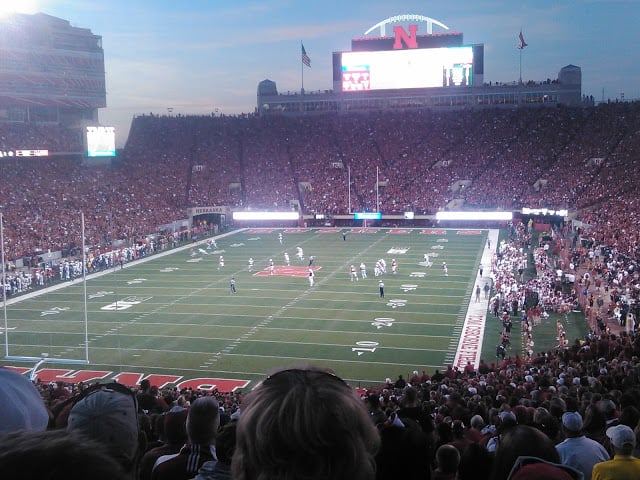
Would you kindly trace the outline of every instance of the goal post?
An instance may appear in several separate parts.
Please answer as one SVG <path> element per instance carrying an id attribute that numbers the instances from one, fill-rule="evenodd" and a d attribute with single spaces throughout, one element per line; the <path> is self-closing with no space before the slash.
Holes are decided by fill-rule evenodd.
<path id="1" fill-rule="evenodd" d="M 41 352 L 38 356 L 34 355 L 12 355 L 10 351 L 10 332 L 15 328 L 10 328 L 7 310 L 7 283 L 8 277 L 6 269 L 4 245 L 3 215 L 0 211 L 0 258 L 1 268 L 0 285 L 2 289 L 3 319 L 3 326 L 0 330 L 4 335 L 4 360 L 27 362 L 35 362 L 34 372 L 38 367 L 44 363 L 79 364 L 89 364 L 87 303 L 86 276 L 86 258 L 84 228 L 84 214 L 81 215 L 82 231 L 82 270 L 83 280 L 84 314 L 82 324 L 82 330 L 83 340 L 81 344 L 83 351 L 83 358 L 73 358 L 51 357 L 49 352 Z M 46 345 L 42 345 L 41 349 L 47 348 Z"/>

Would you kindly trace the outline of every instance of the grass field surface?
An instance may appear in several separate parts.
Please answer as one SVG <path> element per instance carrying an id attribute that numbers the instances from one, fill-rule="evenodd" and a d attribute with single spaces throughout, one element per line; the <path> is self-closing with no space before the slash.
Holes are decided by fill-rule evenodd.
<path id="1" fill-rule="evenodd" d="M 370 385 L 417 370 L 431 372 L 453 362 L 467 310 L 473 302 L 475 285 L 489 281 L 487 264 L 482 281 L 478 283 L 478 266 L 485 254 L 488 230 L 442 229 L 245 229 L 216 239 L 218 248 L 210 248 L 203 242 L 159 254 L 89 278 L 86 284 L 89 365 L 72 368 L 151 374 L 167 374 L 190 378 L 212 377 L 257 380 L 276 367 L 310 363 L 330 368 L 354 385 Z M 6 305 L 6 354 L 13 357 L 38 357 L 46 351 L 50 359 L 83 359 L 85 354 L 85 299 L 83 282 L 78 279 L 62 288 Z M 487 359 L 493 362 L 496 333 L 484 342 Z M 374 277 L 374 265 L 379 258 L 386 261 L 386 274 Z M 314 256 L 314 286 L 308 283 L 309 256 Z M 350 265 L 356 267 L 358 282 L 350 279 Z M 368 278 L 361 279 L 360 262 L 366 265 Z M 378 280 L 384 281 L 384 298 L 380 297 Z M 304 259 L 296 258 L 296 246 L 303 249 Z M 392 258 L 397 260 L 397 274 L 391 272 Z M 248 258 L 254 258 L 253 272 L 248 271 Z M 230 292 L 231 277 L 235 279 L 236 293 Z M 429 254 L 432 266 L 425 265 L 424 253 Z M 440 268 L 443 261 L 448 264 L 448 276 Z M 289 254 L 290 266 L 286 268 L 284 254 Z M 16 365 L 15 361 L 4 359 L 1 364 Z M 488 325 L 488 331 L 499 331 L 496 325 Z M 269 268 L 270 258 L 274 263 L 273 276 Z"/>

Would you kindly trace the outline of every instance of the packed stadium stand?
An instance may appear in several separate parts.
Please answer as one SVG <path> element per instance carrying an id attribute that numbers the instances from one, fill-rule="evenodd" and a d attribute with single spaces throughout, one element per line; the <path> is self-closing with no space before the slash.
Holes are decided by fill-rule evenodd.
<path id="1" fill-rule="evenodd" d="M 607 243 L 636 258 L 639 222 L 636 214 L 637 194 L 631 172 L 636 170 L 640 145 L 640 109 L 637 103 L 616 103 L 584 108 L 565 107 L 504 109 L 367 112 L 341 116 L 331 114 L 306 117 L 211 116 L 193 117 L 140 115 L 134 119 L 127 144 L 118 159 L 107 165 L 86 166 L 77 155 L 38 158 L 3 157 L 0 163 L 2 200 L 7 258 L 13 259 L 31 255 L 38 250 L 65 249 L 80 245 L 79 212 L 86 215 L 86 236 L 90 245 L 157 232 L 159 226 L 184 218 L 187 207 L 221 205 L 233 208 L 283 210 L 300 209 L 302 214 L 348 214 L 348 179 L 351 175 L 351 210 L 376 210 L 376 193 L 384 215 L 409 211 L 431 214 L 446 208 L 519 210 L 524 207 L 569 208 L 573 219 L 585 220 L 595 241 Z M 56 125 L 5 124 L 0 124 L 0 151 L 40 145 L 65 151 L 78 151 L 80 140 L 77 131 Z"/>

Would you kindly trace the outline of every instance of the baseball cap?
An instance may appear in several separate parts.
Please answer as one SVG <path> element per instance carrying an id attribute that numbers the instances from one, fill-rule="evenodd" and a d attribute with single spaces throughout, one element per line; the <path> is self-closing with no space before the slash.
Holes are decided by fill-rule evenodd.
<path id="1" fill-rule="evenodd" d="M 43 400 L 38 390 L 32 382 L 26 377 L 10 369 L 0 367 L 0 422 L 0 432 L 6 433 L 19 430 L 44 431 L 48 424 L 49 416 Z"/>
<path id="2" fill-rule="evenodd" d="M 583 427 L 583 420 L 581 415 L 577 412 L 565 412 L 562 416 L 562 425 L 568 430 L 572 432 L 580 432 Z"/>
<path id="3" fill-rule="evenodd" d="M 135 396 L 131 390 L 117 383 L 102 385 L 96 385 L 80 396 L 69 413 L 67 431 L 80 433 L 105 445 L 110 453 L 117 458 L 129 462 L 135 459 L 139 444 L 137 412 L 138 408 Z"/>
<path id="4" fill-rule="evenodd" d="M 636 444 L 636 439 L 634 431 L 629 427 L 625 425 L 619 425 L 608 428 L 606 431 L 606 434 L 609 439 L 614 447 L 620 449 L 626 446 L 630 446 L 634 448 Z"/>

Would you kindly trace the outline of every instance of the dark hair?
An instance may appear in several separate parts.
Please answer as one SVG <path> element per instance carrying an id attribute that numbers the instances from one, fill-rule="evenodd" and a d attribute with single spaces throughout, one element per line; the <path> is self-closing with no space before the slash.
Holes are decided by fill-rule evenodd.
<path id="1" fill-rule="evenodd" d="M 219 461 L 227 465 L 231 464 L 232 459 L 236 444 L 236 433 L 237 421 L 231 421 L 224 425 L 219 431 L 216 438 L 216 455 Z"/>
<path id="2" fill-rule="evenodd" d="M 539 430 L 533 427 L 522 425 L 518 425 L 504 433 L 495 453 L 492 480 L 506 480 L 516 460 L 520 456 L 534 456 L 555 463 L 560 463 L 560 458 L 553 442 L 549 437 Z"/>
<path id="3" fill-rule="evenodd" d="M 458 480 L 489 480 L 492 468 L 493 456 L 484 445 L 477 443 L 470 443 L 465 449 L 461 456 L 458 471 Z"/>
<path id="4" fill-rule="evenodd" d="M 124 470 L 119 463 L 107 452 L 102 444 L 82 436 L 62 430 L 53 430 L 41 432 L 33 432 L 23 430 L 6 434 L 0 438 L 0 470 L 3 478 L 23 478 L 57 480 L 106 480 L 126 478 Z"/>
<path id="5" fill-rule="evenodd" d="M 455 446 L 448 444 L 444 444 L 439 447 L 436 452 L 436 457 L 437 469 L 441 472 L 447 474 L 455 474 L 458 468 L 460 461 L 460 454 L 458 450 Z"/>

